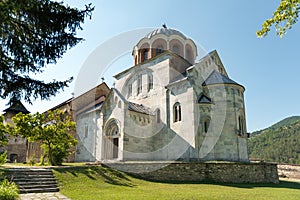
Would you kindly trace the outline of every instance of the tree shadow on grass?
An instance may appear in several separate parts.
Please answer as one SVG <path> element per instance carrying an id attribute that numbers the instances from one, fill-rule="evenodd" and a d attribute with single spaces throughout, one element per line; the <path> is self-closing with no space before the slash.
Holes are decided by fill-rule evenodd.
<path id="1" fill-rule="evenodd" d="M 131 187 L 135 186 L 127 176 L 126 174 L 113 169 L 100 166 L 83 166 L 81 167 L 73 167 L 55 168 L 54 170 L 59 173 L 68 173 L 72 175 L 73 176 L 78 177 L 80 173 L 81 174 L 82 174 L 93 180 L 104 180 L 106 183 L 115 185 Z"/>

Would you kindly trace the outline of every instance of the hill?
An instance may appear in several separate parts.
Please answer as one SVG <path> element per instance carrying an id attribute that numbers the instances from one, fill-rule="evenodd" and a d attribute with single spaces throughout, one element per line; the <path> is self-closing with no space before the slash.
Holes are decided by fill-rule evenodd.
<path id="1" fill-rule="evenodd" d="M 285 119 L 273 125 L 268 128 L 258 131 L 252 133 L 248 143 L 249 155 L 250 159 L 258 159 L 271 162 L 287 163 L 296 164 L 300 164 L 300 116 L 294 116 Z"/>
<path id="2" fill-rule="evenodd" d="M 300 120 L 300 116 L 290 116 L 292 117 L 288 117 L 276 123 L 268 128 L 253 132 L 252 134 L 251 132 L 251 136 L 257 135 L 262 133 L 263 131 L 271 129 L 274 130 L 278 128 L 291 125 Z"/>
<path id="3" fill-rule="evenodd" d="M 281 127 L 292 125 L 296 122 L 300 120 L 300 116 L 292 116 L 287 118 L 286 118 L 278 122 L 270 127 L 272 129 L 280 128 Z"/>

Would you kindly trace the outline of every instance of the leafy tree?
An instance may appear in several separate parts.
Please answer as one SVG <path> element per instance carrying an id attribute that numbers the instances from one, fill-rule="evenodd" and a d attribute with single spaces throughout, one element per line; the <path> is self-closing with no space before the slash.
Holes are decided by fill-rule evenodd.
<path id="1" fill-rule="evenodd" d="M 47 156 L 49 161 L 51 165 L 60 165 L 65 157 L 71 154 L 70 149 L 77 144 L 77 140 L 74 137 L 70 132 L 75 131 L 75 122 L 71 121 L 70 117 L 59 110 L 49 111 L 45 114 L 36 113 L 34 114 L 24 114 L 20 113 L 13 117 L 13 121 L 15 126 L 13 131 L 14 135 L 20 135 L 25 138 L 32 142 L 42 142 L 41 148 L 42 147 L 44 151 L 44 155 Z"/>
<path id="2" fill-rule="evenodd" d="M 6 126 L 4 124 L 4 118 L 1 114 L 0 117 L 0 147 L 1 147 L 7 144 L 8 140 L 7 135 L 8 131 L 6 130 L 8 130 Z"/>
<path id="3" fill-rule="evenodd" d="M 34 74 L 42 73 L 47 64 L 55 64 L 69 48 L 73 47 L 84 39 L 76 36 L 76 31 L 82 29 L 81 25 L 87 16 L 91 17 L 91 14 L 94 8 L 90 4 L 85 6 L 85 9 L 80 10 L 76 8 L 72 8 L 62 3 L 64 2 L 57 2 L 53 0 L 0 0 L 0 94 L 0 98 L 4 99 L 9 97 L 12 101 L 24 98 L 27 102 L 31 103 L 31 98 L 38 99 L 36 98 L 48 99 L 57 93 L 60 89 L 64 89 L 72 81 L 72 77 L 65 81 L 54 81 L 46 83 L 44 81 L 35 79 L 30 77 Z"/>
<path id="4" fill-rule="evenodd" d="M 277 33 L 280 37 L 283 37 L 286 33 L 287 29 L 291 29 L 293 25 L 297 22 L 298 17 L 300 8 L 300 0 L 281 0 L 281 1 L 277 9 L 273 14 L 272 18 L 266 20 L 262 25 L 262 29 L 256 32 L 257 36 L 262 37 L 266 36 L 270 30 L 270 27 L 274 25 L 275 23 L 275 26 Z"/>
<path id="5" fill-rule="evenodd" d="M 7 151 L 3 152 L 0 154 L 0 166 L 6 163 L 7 159 Z M 1 181 L 1 176 L 2 176 L 0 171 L 0 179 Z"/>

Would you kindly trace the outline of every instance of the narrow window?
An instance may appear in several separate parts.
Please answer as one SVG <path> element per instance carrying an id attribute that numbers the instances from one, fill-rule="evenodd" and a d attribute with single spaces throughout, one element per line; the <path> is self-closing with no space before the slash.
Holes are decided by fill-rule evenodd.
<path id="1" fill-rule="evenodd" d="M 243 133 L 243 120 L 241 116 L 238 117 L 238 122 L 239 128 L 238 126 L 239 134 L 241 134 Z"/>
<path id="2" fill-rule="evenodd" d="M 132 84 L 131 82 L 128 86 L 128 97 L 132 96 Z"/>
<path id="3" fill-rule="evenodd" d="M 204 121 L 204 133 L 207 133 L 210 125 L 210 118 L 206 118 Z"/>
<path id="4" fill-rule="evenodd" d="M 181 108 L 180 103 L 176 102 L 178 103 L 175 103 L 173 108 L 174 118 L 174 122 L 182 121 L 181 120 Z"/>
<path id="5" fill-rule="evenodd" d="M 160 119 L 161 121 L 160 116 L 160 109 L 157 109 L 157 114 L 156 119 L 157 123 L 160 123 Z"/>
<path id="6" fill-rule="evenodd" d="M 148 93 L 152 88 L 153 90 L 153 76 L 152 75 L 148 75 Z"/>
<path id="7" fill-rule="evenodd" d="M 142 91 L 142 75 L 140 75 L 138 76 L 137 85 L 138 85 L 137 90 L 137 94 L 140 94 Z"/>
<path id="8" fill-rule="evenodd" d="M 89 125 L 85 124 L 85 138 L 89 137 L 88 136 L 88 126 Z"/>
<path id="9" fill-rule="evenodd" d="M 146 50 L 148 49 L 144 50 L 143 55 L 144 61 L 148 60 L 148 50 Z"/>

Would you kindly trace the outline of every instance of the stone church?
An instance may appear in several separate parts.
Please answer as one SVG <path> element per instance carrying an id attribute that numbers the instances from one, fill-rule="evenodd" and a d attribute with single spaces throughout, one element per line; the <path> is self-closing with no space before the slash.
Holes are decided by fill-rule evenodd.
<path id="1" fill-rule="evenodd" d="M 248 136 L 246 129 L 244 98 L 245 88 L 241 85 L 229 78 L 217 52 L 213 51 L 209 53 L 196 62 L 197 52 L 197 46 L 192 40 L 179 31 L 164 26 L 151 32 L 137 42 L 132 51 L 133 61 L 133 66 L 115 75 L 114 88 L 109 89 L 105 82 L 95 87 L 76 98 L 72 98 L 51 109 L 60 109 L 69 114 L 76 123 L 77 127 L 75 135 L 79 141 L 74 152 L 66 161 L 75 162 L 97 161 L 106 162 L 131 161 L 170 161 L 179 160 L 188 162 L 193 161 L 200 161 L 219 160 L 248 162 L 247 140 Z M 29 144 L 28 157 L 41 155 L 39 144 Z"/>
<path id="2" fill-rule="evenodd" d="M 149 33 L 134 46 L 132 53 L 134 65 L 114 76 L 115 80 L 114 86 L 101 106 L 97 121 L 99 130 L 94 154 L 95 160 L 111 162 L 136 160 L 154 161 L 171 160 L 194 161 L 219 160 L 248 162 L 247 141 L 248 135 L 246 129 L 244 98 L 244 87 L 231 79 L 221 61 L 217 51 L 212 51 L 195 63 L 197 52 L 197 46 L 192 40 L 179 31 L 164 26 Z"/>

